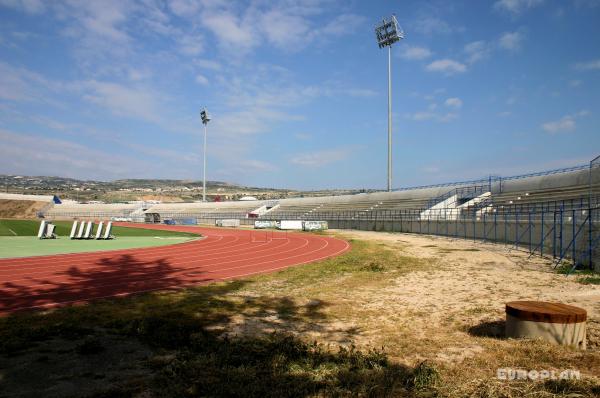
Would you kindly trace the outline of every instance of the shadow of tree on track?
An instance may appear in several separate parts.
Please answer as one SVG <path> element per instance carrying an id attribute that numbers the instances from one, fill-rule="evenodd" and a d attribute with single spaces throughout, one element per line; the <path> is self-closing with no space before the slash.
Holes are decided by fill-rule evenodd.
<path id="1" fill-rule="evenodd" d="M 36 268 L 32 269 L 30 274 L 15 276 L 13 280 L 4 282 L 0 291 L 0 313 L 35 308 L 49 307 L 55 304 L 67 304 L 107 297 L 125 295 L 137 292 L 166 289 L 176 287 L 186 283 L 181 277 L 182 273 L 186 271 L 185 267 L 174 267 L 164 258 L 144 260 L 138 256 L 129 254 L 123 254 L 101 258 L 92 265 L 71 266 L 66 269 L 60 267 L 60 263 L 56 264 L 57 270 L 53 272 L 48 272 L 39 277 L 35 276 Z M 202 278 L 202 271 L 196 271 L 195 279 L 199 282 L 204 282 L 209 280 Z M 40 267 L 42 273 L 44 268 Z"/>

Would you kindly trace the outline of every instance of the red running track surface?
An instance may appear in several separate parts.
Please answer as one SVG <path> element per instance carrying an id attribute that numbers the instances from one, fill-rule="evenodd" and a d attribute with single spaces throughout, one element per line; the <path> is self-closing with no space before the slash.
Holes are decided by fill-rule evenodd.
<path id="1" fill-rule="evenodd" d="M 137 293 L 204 284 L 279 270 L 292 266 L 309 263 L 342 254 L 351 247 L 346 241 L 330 237 L 311 234 L 162 225 L 144 225 L 143 228 L 200 233 L 204 238 L 183 243 L 159 247 L 6 259 L 0 260 L 0 313 L 4 314 L 27 309 L 39 309 Z M 121 223 L 116 225 L 141 227 L 138 225 L 130 225 Z"/>

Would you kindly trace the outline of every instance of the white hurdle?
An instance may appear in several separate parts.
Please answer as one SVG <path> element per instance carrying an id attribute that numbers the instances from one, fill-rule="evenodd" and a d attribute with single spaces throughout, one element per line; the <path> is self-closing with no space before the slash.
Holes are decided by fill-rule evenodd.
<path id="1" fill-rule="evenodd" d="M 85 221 L 81 221 L 80 224 L 78 234 L 76 239 L 82 239 L 85 228 Z"/>
<path id="2" fill-rule="evenodd" d="M 89 239 L 93 229 L 93 222 L 88 220 L 87 225 L 83 239 Z"/>
<path id="3" fill-rule="evenodd" d="M 56 239 L 56 234 L 54 233 L 55 229 L 55 225 L 51 223 L 48 223 L 45 235 L 45 238 L 50 239 Z"/>
<path id="4" fill-rule="evenodd" d="M 102 236 L 103 224 L 105 224 L 101 221 L 102 222 L 99 222 L 96 232 L 95 238 L 96 240 L 100 240 Z"/>
<path id="5" fill-rule="evenodd" d="M 112 239 L 114 237 L 111 235 L 112 227 L 112 221 L 109 221 L 106 227 L 103 239 L 108 240 L 108 239 Z"/>
<path id="6" fill-rule="evenodd" d="M 78 221 L 76 219 L 73 223 L 70 234 L 70 239 L 75 239 L 75 236 L 77 232 Z"/>
<path id="7" fill-rule="evenodd" d="M 47 222 L 44 220 L 43 220 L 40 225 L 37 237 L 42 240 L 45 236 L 46 231 L 47 227 Z"/>

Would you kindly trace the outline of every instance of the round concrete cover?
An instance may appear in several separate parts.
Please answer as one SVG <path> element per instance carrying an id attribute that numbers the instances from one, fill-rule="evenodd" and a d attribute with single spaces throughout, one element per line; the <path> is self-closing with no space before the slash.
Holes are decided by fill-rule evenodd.
<path id="1" fill-rule="evenodd" d="M 514 301 L 506 304 L 506 314 L 514 317 L 520 320 L 528 321 L 552 323 L 561 323 L 565 324 L 585 322 L 587 318 L 587 313 L 584 309 L 577 307 L 560 303 L 555 303 L 535 301 Z"/>

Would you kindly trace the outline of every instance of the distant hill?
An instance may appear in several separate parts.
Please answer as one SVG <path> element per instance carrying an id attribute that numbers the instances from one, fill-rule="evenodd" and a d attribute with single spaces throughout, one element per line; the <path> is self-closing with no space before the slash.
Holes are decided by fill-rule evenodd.
<path id="1" fill-rule="evenodd" d="M 0 175 L 0 191 L 14 193 L 37 194 L 55 194 L 64 199 L 71 199 L 83 202 L 88 201 L 121 202 L 136 200 L 157 200 L 175 202 L 200 200 L 202 196 L 202 181 L 194 180 L 159 179 L 122 179 L 111 181 L 81 180 L 71 178 L 52 176 L 36 176 Z M 207 200 L 237 200 L 244 196 L 253 196 L 259 199 L 276 199 L 294 197 L 339 195 L 366 192 L 372 192 L 375 190 L 338 189 L 332 190 L 305 191 L 259 187 L 250 187 L 222 181 L 207 181 Z"/>

